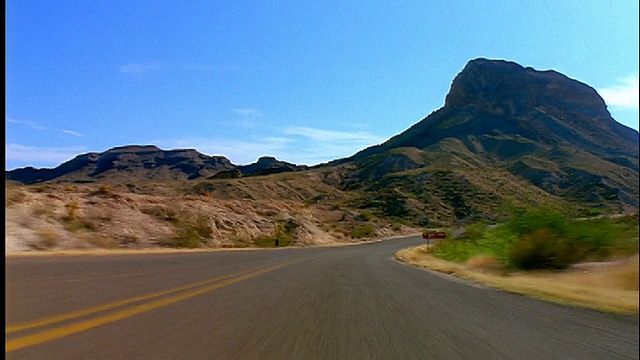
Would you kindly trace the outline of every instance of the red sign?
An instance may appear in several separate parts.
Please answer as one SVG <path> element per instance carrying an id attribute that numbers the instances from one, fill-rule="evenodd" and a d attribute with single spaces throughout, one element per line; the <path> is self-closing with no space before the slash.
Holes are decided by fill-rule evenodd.
<path id="1" fill-rule="evenodd" d="M 446 233 L 444 232 L 431 232 L 427 233 L 423 233 L 423 238 L 426 239 L 442 239 L 446 238 Z"/>

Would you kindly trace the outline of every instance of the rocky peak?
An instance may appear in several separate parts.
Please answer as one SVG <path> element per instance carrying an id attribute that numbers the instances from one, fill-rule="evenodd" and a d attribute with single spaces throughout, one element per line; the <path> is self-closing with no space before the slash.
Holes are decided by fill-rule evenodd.
<path id="1" fill-rule="evenodd" d="M 511 62 L 502 60 L 493 60 L 478 58 L 468 62 L 464 68 L 453 80 L 450 91 L 445 100 L 445 106 L 456 108 L 460 108 L 472 106 L 483 112 L 494 115 L 503 116 L 511 116 L 536 109 L 544 108 L 548 109 L 561 108 L 565 111 L 576 111 L 593 116 L 599 116 L 610 117 L 603 100 L 594 89 L 585 84 L 552 70 L 540 71 Z"/>

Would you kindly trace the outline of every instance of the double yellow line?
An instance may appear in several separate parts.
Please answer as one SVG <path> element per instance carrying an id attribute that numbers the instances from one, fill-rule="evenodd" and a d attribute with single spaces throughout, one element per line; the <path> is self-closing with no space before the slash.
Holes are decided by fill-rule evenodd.
<path id="1" fill-rule="evenodd" d="M 6 352 L 12 351 L 31 346 L 54 340 L 113 322 L 127 318 L 162 307 L 203 294 L 213 290 L 255 277 L 274 270 L 303 261 L 298 260 L 252 271 L 245 271 L 216 278 L 168 290 L 144 295 L 70 313 L 50 317 L 26 323 L 6 326 L 5 331 L 7 335 L 17 332 L 42 327 L 125 306 L 134 303 L 157 298 L 172 294 L 179 293 L 175 295 L 166 297 L 95 318 L 76 322 L 66 325 L 24 336 L 11 339 L 6 341 Z"/>

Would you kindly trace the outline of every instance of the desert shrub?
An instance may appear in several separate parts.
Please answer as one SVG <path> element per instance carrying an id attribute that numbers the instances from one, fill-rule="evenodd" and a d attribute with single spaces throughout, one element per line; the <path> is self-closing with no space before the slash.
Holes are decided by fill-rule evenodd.
<path id="1" fill-rule="evenodd" d="M 165 220 L 169 221 L 176 220 L 181 212 L 178 208 L 174 206 L 153 205 L 149 205 L 140 208 L 140 212 L 141 212 L 147 215 L 150 215 L 161 220 Z"/>
<path id="2" fill-rule="evenodd" d="M 614 254 L 627 256 L 638 253 L 638 236 L 637 215 L 614 219 L 604 218 L 581 221 L 548 209 L 540 209 L 516 212 L 507 223 L 492 228 L 481 223 L 468 226 L 466 232 L 458 239 L 448 239 L 440 241 L 432 251 L 433 255 L 445 260 L 463 263 L 480 254 L 492 255 L 499 262 L 511 268 L 522 269 L 562 269 L 573 263 L 584 261 L 604 260 Z"/>
<path id="3" fill-rule="evenodd" d="M 76 200 L 74 200 L 65 205 L 65 207 L 67 210 L 67 215 L 65 219 L 65 220 L 70 221 L 77 219 L 77 212 L 79 208 L 79 202 Z"/>
<path id="4" fill-rule="evenodd" d="M 364 224 L 366 225 L 361 225 L 357 226 L 353 229 L 351 233 L 351 237 L 356 239 L 368 237 L 372 235 L 374 231 L 373 227 L 368 224 Z"/>
<path id="5" fill-rule="evenodd" d="M 181 221 L 176 217 L 170 218 L 170 222 L 174 227 L 174 235 L 170 238 L 159 242 L 160 245 L 169 247 L 186 248 L 197 248 L 207 243 L 213 231 L 208 223 L 208 218 L 201 216 L 194 221 Z"/>
<path id="6" fill-rule="evenodd" d="M 367 210 L 358 210 L 358 214 L 359 213 L 355 218 L 358 222 L 359 221 L 365 222 L 371 220 L 373 217 L 374 216 L 372 212 Z"/>
<path id="7" fill-rule="evenodd" d="M 49 191 L 49 186 L 47 185 L 40 185 L 38 186 L 33 188 L 34 192 L 38 193 L 42 193 L 47 191 L 48 189 Z"/>
<path id="8" fill-rule="evenodd" d="M 31 244 L 31 247 L 38 249 L 51 249 L 55 247 L 59 244 L 60 239 L 60 235 L 56 229 L 46 227 L 38 229 L 37 233 L 41 241 L 36 244 Z"/>
<path id="9" fill-rule="evenodd" d="M 575 251 L 575 243 L 561 239 L 555 236 L 546 229 L 537 229 L 531 233 L 523 235 L 522 239 L 513 246 L 509 254 L 510 265 L 520 269 L 530 270 L 535 269 L 561 269 L 565 268 L 579 258 L 580 254 Z"/>
<path id="10" fill-rule="evenodd" d="M 295 234 L 299 225 L 295 220 L 291 219 L 287 219 L 286 221 L 276 224 L 275 229 L 273 234 L 266 236 L 259 236 L 252 239 L 251 243 L 256 246 L 261 247 L 276 247 L 276 239 L 277 241 L 278 247 L 283 247 L 290 246 L 295 244 Z"/>
<path id="11" fill-rule="evenodd" d="M 577 220 L 549 211 L 536 211 L 516 217 L 508 226 L 521 239 L 514 244 L 509 255 L 509 262 L 516 267 L 526 269 L 553 269 L 564 268 L 573 263 L 586 260 L 603 260 L 610 256 L 613 252 L 624 248 L 630 237 L 636 239 L 630 242 L 637 244 L 637 223 L 631 224 L 625 219 L 617 219 L 603 218 L 587 220 Z"/>
<path id="12" fill-rule="evenodd" d="M 23 201 L 27 199 L 27 194 L 24 190 L 17 188 L 13 188 L 9 189 L 5 189 L 6 196 L 5 200 L 5 204 L 6 206 L 10 206 L 18 203 L 22 203 Z"/>
<path id="13" fill-rule="evenodd" d="M 335 228 L 334 231 L 335 232 L 344 236 L 349 237 L 350 237 L 352 233 L 350 230 L 344 228 L 338 227 L 340 228 Z"/>
<path id="14" fill-rule="evenodd" d="M 113 249 L 118 247 L 118 242 L 114 239 L 99 235 L 92 235 L 90 236 L 84 236 L 83 238 L 86 243 L 94 247 L 105 249 Z"/>
<path id="15" fill-rule="evenodd" d="M 75 219 L 67 221 L 65 224 L 65 229 L 72 232 L 80 231 L 84 230 L 86 231 L 90 231 L 94 232 L 98 229 L 98 225 L 94 222 L 90 220 L 86 219 L 75 218 Z"/>

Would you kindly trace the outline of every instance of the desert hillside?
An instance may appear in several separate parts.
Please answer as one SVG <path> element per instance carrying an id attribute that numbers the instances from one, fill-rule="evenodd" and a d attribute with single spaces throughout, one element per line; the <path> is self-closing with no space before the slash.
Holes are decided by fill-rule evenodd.
<path id="1" fill-rule="evenodd" d="M 77 249 L 139 249 L 163 247 L 184 248 L 273 247 L 277 238 L 279 246 L 293 246 L 325 245 L 369 241 L 376 238 L 415 233 L 419 231 L 414 227 L 375 218 L 368 212 L 339 205 L 349 201 L 352 196 L 320 181 L 315 173 L 288 179 L 267 177 L 257 181 L 212 181 L 203 186 L 195 186 L 183 182 L 123 184 L 119 185 L 91 184 L 44 184 L 36 186 L 6 184 L 6 252 L 38 250 Z"/>

